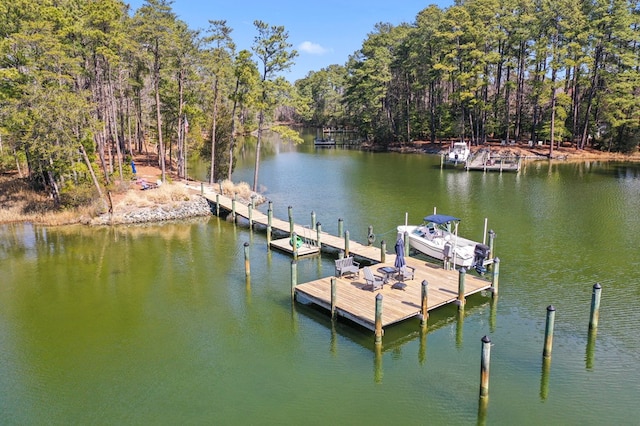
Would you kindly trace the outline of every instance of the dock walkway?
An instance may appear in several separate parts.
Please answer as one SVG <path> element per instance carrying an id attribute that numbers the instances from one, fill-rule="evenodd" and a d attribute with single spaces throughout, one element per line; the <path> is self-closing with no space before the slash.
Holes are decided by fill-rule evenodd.
<path id="1" fill-rule="evenodd" d="M 503 171 L 513 171 L 517 172 L 520 170 L 522 158 L 515 156 L 510 156 L 492 155 L 490 151 L 486 149 L 481 149 L 471 156 L 467 161 L 465 168 L 469 170 L 496 171 L 502 172 Z"/>
<path id="2" fill-rule="evenodd" d="M 346 318 L 370 330 L 376 330 L 376 297 L 380 294 L 383 299 L 383 307 L 381 317 L 381 327 L 385 327 L 421 315 L 422 303 L 422 282 L 427 281 L 427 312 L 444 305 L 463 300 L 470 295 L 492 288 L 493 283 L 480 277 L 453 270 L 447 270 L 419 259 L 405 256 L 406 264 L 415 268 L 414 279 L 399 282 L 393 278 L 379 290 L 373 291 L 366 285 L 362 269 L 358 277 L 350 278 L 342 277 L 336 278 L 335 311 L 336 315 Z M 331 311 L 331 282 L 333 277 L 325 277 L 320 279 L 296 285 L 292 292 L 298 301 L 311 303 Z M 269 216 L 237 201 L 234 208 L 233 199 L 216 193 L 209 187 L 206 191 L 202 185 L 203 196 L 213 203 L 219 202 L 218 208 L 231 212 L 235 209 L 235 214 L 243 217 L 255 224 L 268 226 Z M 369 260 L 374 264 L 370 267 L 374 273 L 382 274 L 377 270 L 383 267 L 393 267 L 396 255 L 384 253 L 384 262 L 380 263 L 382 256 L 382 249 L 349 241 L 349 253 Z M 293 229 L 296 234 L 316 243 L 319 234 L 321 246 L 328 246 L 338 250 L 345 250 L 345 238 L 337 237 L 324 232 L 311 231 L 308 227 L 294 224 Z M 290 222 L 271 217 L 271 229 L 289 234 L 291 227 Z M 461 286 L 463 290 L 463 295 L 458 294 Z M 497 279 L 497 266 L 493 276 Z M 461 280 L 464 285 L 460 286 Z"/>

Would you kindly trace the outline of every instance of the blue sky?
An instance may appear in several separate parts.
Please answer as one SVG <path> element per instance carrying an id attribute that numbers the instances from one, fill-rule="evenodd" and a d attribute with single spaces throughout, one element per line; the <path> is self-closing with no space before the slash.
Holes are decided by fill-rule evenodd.
<path id="1" fill-rule="evenodd" d="M 289 80 L 293 81 L 305 77 L 309 71 L 316 71 L 333 64 L 344 65 L 350 55 L 360 48 L 368 33 L 374 32 L 375 23 L 386 22 L 396 25 L 403 23 L 413 23 L 418 13 L 432 3 L 444 9 L 452 5 L 454 0 L 421 1 L 417 0 L 328 0 L 323 1 L 291 0 L 175 0 L 172 6 L 176 15 L 193 29 L 207 29 L 209 20 L 227 20 L 227 25 L 234 30 L 231 35 L 238 49 L 250 49 L 256 34 L 253 22 L 258 19 L 272 25 L 283 25 L 289 34 L 289 41 L 299 54 L 291 71 L 283 75 Z M 131 5 L 132 13 L 143 4 L 144 0 L 124 0 Z"/>

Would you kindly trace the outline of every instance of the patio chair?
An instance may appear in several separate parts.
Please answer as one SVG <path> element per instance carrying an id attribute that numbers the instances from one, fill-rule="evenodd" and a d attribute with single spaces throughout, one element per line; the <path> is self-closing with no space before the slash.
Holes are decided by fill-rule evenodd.
<path id="1" fill-rule="evenodd" d="M 363 270 L 366 284 L 371 286 L 371 292 L 383 288 L 384 278 L 381 276 L 373 273 L 369 267 L 364 267 Z"/>
<path id="2" fill-rule="evenodd" d="M 415 268 L 406 264 L 399 268 L 397 277 L 399 281 L 413 280 L 414 278 Z"/>

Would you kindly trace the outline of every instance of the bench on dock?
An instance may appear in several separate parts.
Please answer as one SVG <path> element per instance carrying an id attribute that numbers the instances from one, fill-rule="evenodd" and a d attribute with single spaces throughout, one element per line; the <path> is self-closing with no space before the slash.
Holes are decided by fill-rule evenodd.
<path id="1" fill-rule="evenodd" d="M 341 259 L 337 259 L 335 262 L 335 274 L 337 277 L 341 277 L 345 274 L 349 274 L 353 277 L 355 275 L 359 277 L 359 263 L 354 261 L 354 257 L 348 257 Z"/>

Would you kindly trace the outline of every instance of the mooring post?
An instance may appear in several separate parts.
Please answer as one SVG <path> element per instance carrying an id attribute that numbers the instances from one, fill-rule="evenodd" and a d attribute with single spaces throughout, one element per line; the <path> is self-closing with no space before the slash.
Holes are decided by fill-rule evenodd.
<path id="1" fill-rule="evenodd" d="M 338 220 L 338 236 L 342 236 L 343 234 L 343 220 L 344 219 L 340 218 Z"/>
<path id="2" fill-rule="evenodd" d="M 297 262 L 295 259 L 291 261 L 291 294 L 292 300 L 294 299 L 295 295 L 295 288 L 297 284 Z"/>
<path id="3" fill-rule="evenodd" d="M 386 243 L 383 239 L 381 242 L 381 263 L 385 263 L 386 261 Z"/>
<path id="4" fill-rule="evenodd" d="M 331 318 L 333 319 L 335 318 L 336 304 L 336 281 L 337 283 L 336 277 L 332 277 L 331 280 Z"/>
<path id="5" fill-rule="evenodd" d="M 220 181 L 218 182 L 219 186 L 219 193 L 222 194 L 223 194 L 223 189 L 222 182 Z"/>
<path id="6" fill-rule="evenodd" d="M 427 326 L 428 315 L 428 282 L 424 279 L 421 284 L 421 315 L 420 324 L 423 328 Z"/>
<path id="7" fill-rule="evenodd" d="M 216 194 L 216 216 L 220 217 L 220 194 Z"/>
<path id="8" fill-rule="evenodd" d="M 248 214 L 249 228 L 250 230 L 253 229 L 253 222 L 252 218 L 253 214 L 253 204 L 251 203 L 249 203 L 247 207 L 248 207 Z"/>
<path id="9" fill-rule="evenodd" d="M 292 246 L 292 250 L 294 258 L 297 258 L 298 256 L 298 251 L 297 242 L 298 238 L 296 233 L 295 231 L 291 233 L 290 242 Z"/>
<path id="10" fill-rule="evenodd" d="M 492 279 L 491 284 L 492 294 L 493 298 L 498 296 L 499 278 L 499 270 L 500 260 L 499 258 L 495 258 L 493 264 Z"/>
<path id="11" fill-rule="evenodd" d="M 315 211 L 311 211 L 311 224 L 312 230 L 316 230 L 316 215 Z"/>
<path id="12" fill-rule="evenodd" d="M 235 193 L 234 196 L 232 200 L 232 219 L 235 224 L 236 222 L 236 200 L 237 196 Z"/>
<path id="13" fill-rule="evenodd" d="M 269 245 L 271 241 L 272 233 L 272 228 L 273 212 L 272 201 L 268 201 L 268 208 L 267 215 L 268 219 L 267 224 L 267 232 L 266 230 L 267 236 L 267 244 Z"/>
<path id="14" fill-rule="evenodd" d="M 494 242 L 496 235 L 496 234 L 492 228 L 489 232 L 489 259 L 493 259 L 494 257 Z"/>
<path id="15" fill-rule="evenodd" d="M 290 236 L 293 234 L 294 230 L 294 223 L 293 219 L 292 206 L 288 206 L 288 214 L 290 229 Z"/>
<path id="16" fill-rule="evenodd" d="M 249 247 L 249 243 L 245 241 L 244 245 L 244 249 L 245 269 L 245 276 L 248 277 L 250 276 L 250 262 Z"/>
<path id="17" fill-rule="evenodd" d="M 343 259 L 345 257 L 345 253 L 344 250 L 340 250 L 338 254 L 338 259 Z"/>
<path id="18" fill-rule="evenodd" d="M 547 307 L 547 314 L 545 330 L 545 338 L 543 354 L 543 358 L 550 358 L 552 351 L 553 337 L 555 313 L 555 308 L 552 304 Z"/>
<path id="19" fill-rule="evenodd" d="M 589 326 L 589 330 L 597 329 L 598 325 L 599 315 L 599 308 L 600 304 L 601 292 L 602 287 L 599 283 L 595 283 L 592 292 L 591 309 Z"/>
<path id="20" fill-rule="evenodd" d="M 344 232 L 344 237 L 345 253 L 345 257 L 349 257 L 350 250 L 349 249 L 349 240 L 350 240 L 349 236 L 349 232 L 348 230 Z"/>
<path id="21" fill-rule="evenodd" d="M 373 226 L 371 225 L 368 226 L 367 237 L 367 245 L 370 246 L 372 245 L 375 240 L 375 236 L 373 233 Z"/>
<path id="22" fill-rule="evenodd" d="M 381 293 L 377 293 L 375 301 L 376 305 L 375 306 L 375 344 L 378 345 L 382 343 L 383 330 L 382 327 L 382 315 L 383 297 Z"/>
<path id="23" fill-rule="evenodd" d="M 255 202 L 256 194 L 252 194 L 250 197 L 251 201 L 251 207 L 254 208 L 255 208 Z"/>
<path id="24" fill-rule="evenodd" d="M 202 187 L 200 188 L 201 196 L 205 195 L 204 194 L 204 184 L 202 181 L 200 186 Z"/>
<path id="25" fill-rule="evenodd" d="M 482 343 L 481 368 L 480 398 L 488 398 L 489 394 L 489 384 L 490 362 L 490 353 L 491 341 L 489 337 L 486 335 L 481 339 Z"/>
<path id="26" fill-rule="evenodd" d="M 316 230 L 317 244 L 318 248 L 322 249 L 321 248 L 321 235 L 322 231 L 321 228 L 321 224 L 322 223 L 318 222 L 316 224 Z"/>
<path id="27" fill-rule="evenodd" d="M 459 269 L 458 297 L 458 309 L 460 310 L 464 309 L 465 303 L 465 285 L 466 269 L 463 267 Z"/>
<path id="28" fill-rule="evenodd" d="M 404 243 L 405 257 L 408 257 L 409 255 L 409 242 L 408 231 L 404 231 L 404 233 L 403 237 Z"/>

